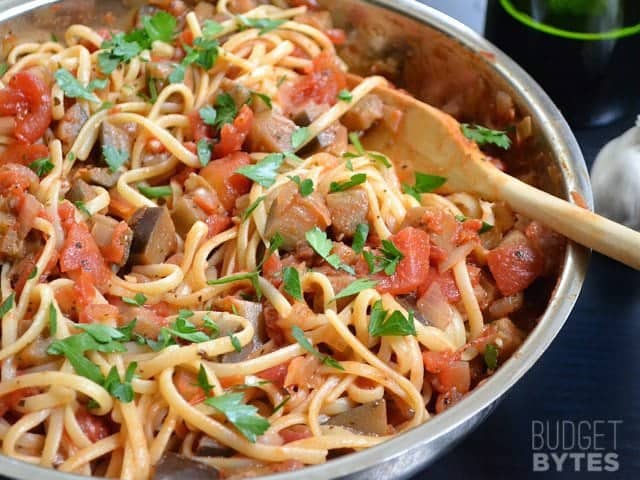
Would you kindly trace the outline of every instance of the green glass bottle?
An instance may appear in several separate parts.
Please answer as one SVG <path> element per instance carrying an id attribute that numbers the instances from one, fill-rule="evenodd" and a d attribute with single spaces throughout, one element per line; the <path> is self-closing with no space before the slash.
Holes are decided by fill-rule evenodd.
<path id="1" fill-rule="evenodd" d="M 516 61 L 541 84 L 573 126 L 589 126 L 606 124 L 626 114 L 640 113 L 640 0 L 488 0 L 485 36 Z"/>

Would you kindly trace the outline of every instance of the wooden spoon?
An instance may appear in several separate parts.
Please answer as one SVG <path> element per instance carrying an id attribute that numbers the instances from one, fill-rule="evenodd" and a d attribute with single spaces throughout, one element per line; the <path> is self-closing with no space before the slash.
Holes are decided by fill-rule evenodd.
<path id="1" fill-rule="evenodd" d="M 378 86 L 374 91 L 386 104 L 400 109 L 404 114 L 398 129 L 393 131 L 384 121 L 369 130 L 361 141 L 366 148 L 384 153 L 394 160 L 398 173 L 402 180 L 410 181 L 415 171 L 447 177 L 446 190 L 471 192 L 487 200 L 505 200 L 513 210 L 539 221 L 568 238 L 636 269 L 640 269 L 640 233 L 533 187 L 500 171 L 488 162 L 476 144 L 463 135 L 459 124 L 453 117 L 402 92 L 385 86 Z M 349 74 L 349 82 L 352 86 L 361 82 L 362 78 Z"/>

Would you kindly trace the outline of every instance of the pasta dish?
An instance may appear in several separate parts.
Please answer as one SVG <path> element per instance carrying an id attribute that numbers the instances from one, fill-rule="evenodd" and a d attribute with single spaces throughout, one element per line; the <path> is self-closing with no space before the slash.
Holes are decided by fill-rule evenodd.
<path id="1" fill-rule="evenodd" d="M 374 90 L 388 81 L 373 75 L 354 85 L 335 49 L 350 39 L 313 0 L 223 0 L 186 5 L 180 0 L 153 0 L 134 11 L 128 29 L 118 29 L 109 17 L 99 29 L 73 23 L 62 37 L 36 41 L 14 41 L 0 69 L 0 442 L 3 455 L 64 472 L 127 479 L 167 478 L 193 471 L 207 478 L 241 478 L 295 470 L 382 443 L 453 406 L 503 364 L 520 345 L 532 327 L 528 296 L 543 278 L 556 278 L 565 242 L 558 234 L 513 212 L 504 202 L 489 202 L 465 192 L 447 192 L 445 177 L 416 171 L 412 182 L 400 181 L 392 158 L 366 148 L 361 136 L 381 122 L 391 129 L 401 128 L 403 112 L 383 102 Z M 497 157 L 516 140 L 514 133 L 463 123 L 461 132 L 483 148 L 497 168 L 506 168 Z"/>

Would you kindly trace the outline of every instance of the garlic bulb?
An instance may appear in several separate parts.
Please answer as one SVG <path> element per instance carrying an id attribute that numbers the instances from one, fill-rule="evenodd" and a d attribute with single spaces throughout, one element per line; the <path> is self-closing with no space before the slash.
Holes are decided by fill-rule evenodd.
<path id="1" fill-rule="evenodd" d="M 591 177 L 596 211 L 606 217 L 635 229 L 640 229 L 640 115 L 635 126 L 620 136 L 607 143 L 599 153 L 591 169 Z"/>

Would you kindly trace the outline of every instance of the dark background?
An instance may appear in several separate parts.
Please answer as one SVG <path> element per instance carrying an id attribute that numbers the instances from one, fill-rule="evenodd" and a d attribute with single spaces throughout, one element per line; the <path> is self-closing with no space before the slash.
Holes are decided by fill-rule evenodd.
<path id="1" fill-rule="evenodd" d="M 577 305 L 556 339 L 538 362 L 506 395 L 490 417 L 475 431 L 433 465 L 414 477 L 414 479 L 555 479 L 575 478 L 600 479 L 636 479 L 640 471 L 640 383 L 637 372 L 640 361 L 638 343 L 640 336 L 640 274 L 598 254 L 594 254 Z M 563 472 L 533 472 L 532 425 L 533 420 L 551 421 L 620 420 L 615 438 L 620 469 L 612 473 L 574 472 L 573 463 L 567 463 Z M 608 140 L 633 126 L 635 118 L 631 116 L 606 127 L 574 130 L 589 169 L 599 150 Z M 485 0 L 421 0 L 425 3 L 443 10 L 477 30 L 482 31 Z M 601 440 L 607 451 L 613 451 L 613 429 L 607 428 Z"/>

